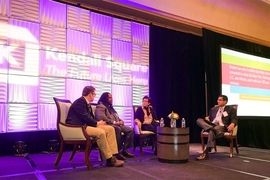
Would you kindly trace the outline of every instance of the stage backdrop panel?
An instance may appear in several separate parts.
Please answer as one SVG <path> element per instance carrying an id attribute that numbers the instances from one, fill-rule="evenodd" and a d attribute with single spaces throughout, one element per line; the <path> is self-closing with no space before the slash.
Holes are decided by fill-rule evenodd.
<path id="1" fill-rule="evenodd" d="M 56 107 L 52 97 L 72 100 L 72 102 L 81 96 L 83 87 L 90 85 L 94 86 L 98 92 L 93 102 L 96 103 L 103 92 L 110 92 L 113 96 L 113 104 L 126 125 L 133 126 L 132 105 L 141 105 L 142 96 L 149 95 L 149 26 L 135 22 L 114 17 L 50 0 L 29 0 L 25 1 L 9 0 L 0 0 L 0 133 L 33 131 L 56 130 Z"/>

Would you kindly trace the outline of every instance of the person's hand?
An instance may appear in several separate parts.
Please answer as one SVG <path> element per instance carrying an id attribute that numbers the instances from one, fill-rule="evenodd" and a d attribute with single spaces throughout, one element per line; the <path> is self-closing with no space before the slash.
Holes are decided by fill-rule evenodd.
<path id="1" fill-rule="evenodd" d="M 236 124 L 232 123 L 227 127 L 227 131 L 229 132 L 233 131 L 235 125 Z"/>
<path id="2" fill-rule="evenodd" d="M 102 125 L 107 125 L 107 123 L 105 121 L 101 120 L 97 122 L 97 126 Z"/>
<path id="3" fill-rule="evenodd" d="M 121 124 L 121 122 L 119 121 L 117 122 L 115 122 L 114 125 L 120 126 Z"/>
<path id="4" fill-rule="evenodd" d="M 124 121 L 122 120 L 119 121 L 120 125 L 124 125 Z"/>
<path id="5" fill-rule="evenodd" d="M 210 121 L 209 116 L 208 116 L 204 118 L 206 119 L 204 120 Z"/>

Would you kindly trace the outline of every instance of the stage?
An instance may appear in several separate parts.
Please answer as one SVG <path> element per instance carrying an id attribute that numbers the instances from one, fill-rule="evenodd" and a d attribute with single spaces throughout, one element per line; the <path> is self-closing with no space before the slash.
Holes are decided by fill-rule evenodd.
<path id="1" fill-rule="evenodd" d="M 63 156 L 57 168 L 53 164 L 58 154 L 48 154 L 44 153 L 36 154 L 28 154 L 24 157 L 6 156 L 0 157 L 0 180 L 5 179 L 20 180 L 24 179 L 31 180 L 37 179 L 41 180 L 62 179 L 130 179 L 214 179 L 270 179 L 270 150 L 259 149 L 243 147 L 239 147 L 239 155 L 234 154 L 232 158 L 229 157 L 229 147 L 219 146 L 217 147 L 218 153 L 211 153 L 209 160 L 197 161 L 196 157 L 201 149 L 200 144 L 190 144 L 190 157 L 189 162 L 180 164 L 171 164 L 159 162 L 157 156 L 154 155 L 150 147 L 144 147 L 144 155 L 139 155 L 139 149 L 135 150 L 136 158 L 128 159 L 123 167 L 119 168 L 113 167 L 106 167 L 98 158 L 98 150 L 93 150 L 90 155 L 90 161 L 92 165 L 92 169 L 88 170 L 84 164 L 84 156 L 82 151 L 76 154 L 72 162 L 67 161 L 71 153 L 72 152 L 64 152 Z"/>

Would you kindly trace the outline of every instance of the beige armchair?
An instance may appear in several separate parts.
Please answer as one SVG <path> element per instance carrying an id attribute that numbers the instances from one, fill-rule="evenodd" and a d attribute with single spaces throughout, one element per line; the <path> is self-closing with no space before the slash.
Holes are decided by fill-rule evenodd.
<path id="1" fill-rule="evenodd" d="M 84 144 L 85 145 L 84 158 L 85 163 L 88 169 L 92 168 L 91 167 L 89 157 L 90 152 L 92 148 L 92 144 L 96 142 L 95 137 L 89 137 L 86 132 L 84 126 L 81 126 L 66 124 L 66 120 L 68 113 L 70 107 L 72 103 L 68 100 L 60 99 L 54 97 L 53 99 L 54 99 L 57 109 L 57 130 L 59 135 L 60 141 L 60 146 L 58 156 L 54 164 L 54 167 L 58 165 L 62 157 L 64 146 L 66 144 L 73 144 L 73 151 L 69 159 L 71 162 L 76 152 L 78 145 Z"/>
<path id="2" fill-rule="evenodd" d="M 238 155 L 239 154 L 238 147 L 237 133 L 238 129 L 238 125 L 237 125 L 233 128 L 235 129 L 231 132 L 225 132 L 224 137 L 225 138 L 229 141 L 230 147 L 230 157 L 234 156 L 233 155 L 233 147 L 235 144 L 235 148 Z M 207 132 L 203 130 L 202 131 L 200 135 L 201 137 L 202 150 L 203 152 L 205 147 L 204 138 L 208 138 L 208 132 Z M 238 105 L 229 105 L 231 106 L 237 110 Z M 215 152 L 217 152 L 216 143 L 216 141 L 214 146 Z"/>
<path id="3" fill-rule="evenodd" d="M 140 153 L 142 156 L 143 152 L 142 150 L 143 142 L 144 139 L 149 137 L 152 138 L 155 136 L 155 133 L 150 131 L 143 131 L 141 128 L 141 122 L 137 120 L 134 120 L 134 132 L 135 136 L 134 140 L 137 138 L 139 138 Z M 138 106 L 133 106 L 133 107 L 134 115 L 136 111 L 138 107 Z M 136 143 L 134 142 L 134 152 L 136 148 Z M 152 148 L 153 150 L 153 147 Z"/>

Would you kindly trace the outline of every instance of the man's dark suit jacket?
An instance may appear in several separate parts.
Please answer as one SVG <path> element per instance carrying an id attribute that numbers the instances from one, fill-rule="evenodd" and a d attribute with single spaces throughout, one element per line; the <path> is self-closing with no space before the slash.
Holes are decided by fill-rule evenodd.
<path id="1" fill-rule="evenodd" d="M 138 108 L 134 115 L 134 119 L 139 119 L 141 122 L 142 124 L 144 121 L 144 113 L 142 107 L 141 106 L 139 107 Z M 152 113 L 153 121 L 157 119 L 156 113 L 154 109 L 152 107 L 148 107 L 150 108 L 151 115 Z"/>
<path id="2" fill-rule="evenodd" d="M 89 108 L 86 99 L 83 97 L 81 97 L 79 98 L 73 102 L 69 110 L 68 115 L 66 122 L 69 124 L 80 125 L 85 125 L 95 127 L 97 126 L 97 120 L 95 120 L 93 113 L 89 111 Z"/>
<path id="3" fill-rule="evenodd" d="M 238 121 L 236 113 L 236 109 L 231 106 L 225 106 L 224 111 L 223 109 L 223 113 L 226 111 L 228 115 L 225 117 L 224 118 L 224 114 L 222 114 L 222 121 L 225 127 L 227 127 L 232 123 L 236 124 L 235 125 L 235 127 L 238 123 Z M 211 109 L 209 113 L 209 117 L 211 122 L 215 119 L 216 115 L 219 110 L 219 107 L 218 106 L 216 107 L 211 108 Z"/>

